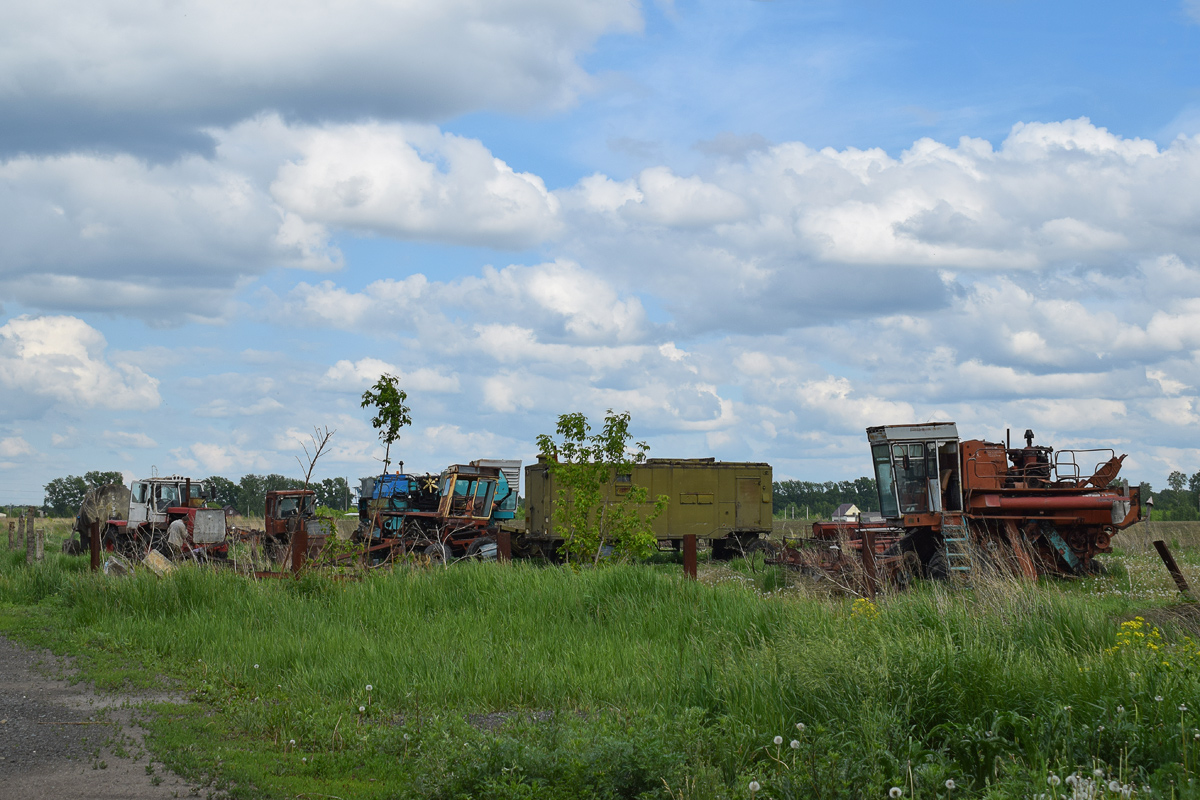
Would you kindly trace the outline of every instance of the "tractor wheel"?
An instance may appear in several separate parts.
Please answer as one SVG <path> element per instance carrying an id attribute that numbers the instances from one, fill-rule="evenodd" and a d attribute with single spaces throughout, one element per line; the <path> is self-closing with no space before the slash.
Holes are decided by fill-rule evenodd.
<path id="1" fill-rule="evenodd" d="M 948 579 L 950 572 L 947 560 L 944 551 L 940 548 L 933 553 L 925 567 L 925 573 L 928 578 L 936 580 L 944 580 Z"/>
<path id="2" fill-rule="evenodd" d="M 495 537 L 491 536 L 485 536 L 474 540 L 467 548 L 466 553 L 466 558 L 476 558 L 482 560 L 496 560 L 498 553 Z"/>
<path id="3" fill-rule="evenodd" d="M 449 546 L 440 542 L 435 542 L 428 545 L 425 549 L 425 555 L 429 558 L 432 563 L 445 565 L 449 563 L 451 559 L 451 554 Z"/>

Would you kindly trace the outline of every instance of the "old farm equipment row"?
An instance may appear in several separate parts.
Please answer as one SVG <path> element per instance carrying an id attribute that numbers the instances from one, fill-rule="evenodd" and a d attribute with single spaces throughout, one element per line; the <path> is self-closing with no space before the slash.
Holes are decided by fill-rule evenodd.
<path id="1" fill-rule="evenodd" d="M 1033 445 L 1034 433 L 1026 430 L 1024 447 L 975 439 L 961 441 L 955 423 L 871 427 L 867 429 L 883 521 L 813 525 L 812 539 L 793 543 L 778 556 L 782 563 L 835 570 L 845 566 L 851 551 L 870 547 L 882 574 L 902 578 L 917 573 L 932 577 L 967 576 L 985 564 L 1030 578 L 1041 574 L 1082 575 L 1098 570 L 1096 555 L 1111 552 L 1112 536 L 1141 519 L 1138 489 L 1116 480 L 1124 457 L 1109 449 L 1072 450 Z"/>
<path id="2" fill-rule="evenodd" d="M 359 506 L 360 523 L 355 537 L 367 546 L 370 559 L 376 562 L 415 552 L 441 563 L 464 557 L 495 558 L 497 551 L 497 535 L 501 524 L 515 517 L 519 487 L 520 461 L 481 459 L 465 465 L 451 465 L 439 475 L 388 474 L 363 480 Z"/>

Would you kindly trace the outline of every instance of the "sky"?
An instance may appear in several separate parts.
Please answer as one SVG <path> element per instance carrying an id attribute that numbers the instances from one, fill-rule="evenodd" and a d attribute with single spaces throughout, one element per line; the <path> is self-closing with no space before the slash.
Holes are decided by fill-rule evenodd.
<path id="1" fill-rule="evenodd" d="M 1039 445 L 1129 453 L 1123 475 L 1162 488 L 1170 471 L 1200 471 L 1200 0 L 1161 3 L 670 0 L 265 0 L 252 4 L 207 0 L 51 0 L 0 5 L 0 503 L 39 504 L 51 478 L 94 470 L 239 478 L 248 472 L 296 475 L 314 427 L 337 430 L 315 474 L 356 478 L 378 472 L 383 451 L 359 398 L 384 372 L 398 376 L 414 418 L 395 453 L 415 473 L 481 458 L 535 458 L 537 434 L 552 433 L 560 413 L 626 411 L 653 456 L 770 462 L 777 479 L 842 480 L 870 473 L 866 426 L 955 420 L 963 437 L 997 441 L 1033 428 Z"/>

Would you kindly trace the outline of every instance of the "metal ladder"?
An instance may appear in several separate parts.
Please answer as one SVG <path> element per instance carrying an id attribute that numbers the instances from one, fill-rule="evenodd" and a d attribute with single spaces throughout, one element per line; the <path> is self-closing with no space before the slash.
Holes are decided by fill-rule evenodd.
<path id="1" fill-rule="evenodd" d="M 951 577 L 958 576 L 965 578 L 970 576 L 972 571 L 972 563 L 969 534 L 965 520 L 961 514 L 950 516 L 943 514 L 941 531 L 943 538 L 943 545 L 947 568 Z"/>

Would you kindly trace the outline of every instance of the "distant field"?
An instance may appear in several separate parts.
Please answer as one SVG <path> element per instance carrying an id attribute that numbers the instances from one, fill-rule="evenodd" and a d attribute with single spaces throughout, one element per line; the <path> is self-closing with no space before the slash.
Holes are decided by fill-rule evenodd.
<path id="1" fill-rule="evenodd" d="M 924 583 L 874 604 L 838 595 L 824 582 L 742 561 L 702 564 L 700 582 L 686 581 L 676 563 L 616 566 L 579 572 L 545 565 L 478 563 L 378 571 L 345 581 L 314 574 L 295 580 L 256 581 L 225 571 L 186 566 L 167 578 L 93 576 L 83 560 L 51 552 L 45 563 L 28 570 L 20 550 L 0 557 L 0 631 L 72 655 L 87 677 L 108 686 L 167 681 L 191 694 L 191 703 L 158 706 L 149 724 L 156 758 L 232 797 L 627 798 L 745 798 L 756 780 L 761 798 L 883 798 L 895 786 L 908 798 L 1032 798 L 1079 771 L 1081 782 L 1097 770 L 1136 797 L 1195 797 L 1200 748 L 1200 649 L 1190 637 L 1200 620 L 1182 608 L 1157 555 L 1142 544 L 1162 531 L 1156 524 L 1121 537 L 1105 577 L 1029 584 L 997 579 L 966 588 Z M 1181 527 L 1176 553 L 1194 580 L 1200 551 Z"/>

